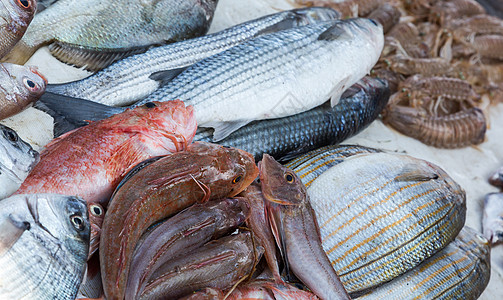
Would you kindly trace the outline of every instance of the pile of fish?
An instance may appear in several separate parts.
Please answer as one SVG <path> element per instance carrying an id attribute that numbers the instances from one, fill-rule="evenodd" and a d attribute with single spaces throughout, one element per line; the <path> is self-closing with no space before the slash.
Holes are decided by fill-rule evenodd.
<path id="1" fill-rule="evenodd" d="M 390 95 L 397 87 L 393 81 L 368 76 L 389 44 L 383 32 L 394 32 L 387 19 L 397 23 L 397 8 L 386 6 L 356 12 L 370 18 L 346 18 L 348 11 L 322 7 L 301 8 L 269 15 L 205 36 L 218 1 L 153 1 L 125 0 L 99 3 L 73 0 L 41 1 L 35 17 L 35 0 L 0 0 L 2 20 L 17 24 L 17 17 L 26 25 L 0 42 L 4 62 L 23 63 L 40 47 L 48 44 L 53 55 L 66 63 L 96 72 L 91 77 L 53 86 L 34 68 L 2 62 L 0 78 L 0 119 L 19 112 L 32 103 L 55 118 L 55 138 L 38 154 L 9 127 L 0 128 L 0 298 L 73 299 L 77 298 L 136 299 L 370 299 L 400 299 L 448 297 L 478 298 L 489 282 L 489 241 L 464 225 L 466 214 L 465 191 L 443 170 L 432 163 L 409 156 L 360 146 L 338 144 L 369 126 L 386 108 L 385 117 L 390 116 Z M 435 93 L 438 86 L 459 84 L 441 79 L 418 79 L 412 76 L 402 83 Z M 501 239 L 501 216 L 489 216 L 483 231 L 492 243 Z M 14 5 L 24 13 L 8 15 Z M 462 84 L 459 93 L 473 91 Z M 470 135 L 471 128 L 456 135 Z M 474 96 L 466 105 L 480 101 Z"/>

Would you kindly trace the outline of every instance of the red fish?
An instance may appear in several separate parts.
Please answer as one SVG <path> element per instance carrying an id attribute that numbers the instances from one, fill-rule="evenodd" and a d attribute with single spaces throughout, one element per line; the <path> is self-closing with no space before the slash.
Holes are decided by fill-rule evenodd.
<path id="1" fill-rule="evenodd" d="M 127 172 L 140 162 L 153 157 L 170 154 L 185 149 L 191 142 L 197 127 L 192 106 L 186 107 L 182 101 L 176 100 L 162 103 L 151 102 L 137 108 L 128 110 L 104 120 L 98 121 L 70 132 L 54 140 L 42 151 L 40 160 L 16 193 L 20 194 L 47 193 L 54 193 L 80 196 L 89 203 L 99 203 L 106 207 L 113 190 Z"/>

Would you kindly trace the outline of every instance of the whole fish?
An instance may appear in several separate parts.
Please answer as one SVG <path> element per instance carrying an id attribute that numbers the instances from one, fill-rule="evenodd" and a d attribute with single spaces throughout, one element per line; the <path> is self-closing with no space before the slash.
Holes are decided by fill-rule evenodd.
<path id="1" fill-rule="evenodd" d="M 242 198 L 231 198 L 220 201 L 212 201 L 202 204 L 196 204 L 168 219 L 143 235 L 136 247 L 131 263 L 131 268 L 127 281 L 125 300 L 133 299 L 140 294 L 147 282 L 146 281 L 159 266 L 168 261 L 197 249 L 213 239 L 217 239 L 228 233 L 244 222 L 248 215 L 247 200 Z"/>
<path id="2" fill-rule="evenodd" d="M 7 54 L 22 37 L 33 18 L 37 5 L 37 0 L 0 0 L 0 58 Z"/>
<path id="3" fill-rule="evenodd" d="M 39 155 L 37 151 L 33 150 L 31 146 L 20 138 L 14 130 L 1 124 L 0 125 L 0 199 L 8 197 L 17 190 L 33 168 L 35 164 L 39 161 Z"/>
<path id="4" fill-rule="evenodd" d="M 32 195 L 17 195 L 0 201 L 0 298 L 5 299 L 75 299 L 85 271 L 85 264 L 88 253 L 90 229 L 85 201 L 76 197 L 53 194 L 34 194 Z"/>
<path id="5" fill-rule="evenodd" d="M 496 171 L 489 179 L 489 183 L 497 187 L 503 188 L 503 167 L 502 167 Z"/>
<path id="6" fill-rule="evenodd" d="M 368 73 L 377 61 L 383 46 L 382 26 L 371 19 L 356 18 L 345 20 L 336 20 L 303 26 L 261 36 L 198 62 L 187 69 L 166 85 L 134 105 L 140 105 L 149 101 L 165 101 L 171 99 L 181 99 L 188 105 L 194 106 L 198 126 L 214 128 L 213 140 L 219 141 L 237 129 L 252 121 L 257 120 L 283 117 L 303 112 L 320 105 L 329 98 L 334 106 L 344 91 Z"/>
<path id="7" fill-rule="evenodd" d="M 0 120 L 9 117 L 22 111 L 28 106 L 39 99 L 45 91 L 47 80 L 33 67 L 22 66 L 8 63 L 0 64 Z"/>
<path id="8" fill-rule="evenodd" d="M 281 251 L 287 268 L 287 272 L 291 271 L 298 278 L 314 293 L 322 299 L 351 299 L 334 270 L 329 259 L 322 248 L 320 234 L 315 214 L 311 206 L 306 188 L 294 172 L 275 161 L 271 156 L 264 154 L 263 158 L 259 163 L 260 178 L 263 195 L 267 199 L 266 205 L 269 221 L 277 244 Z"/>
<path id="9" fill-rule="evenodd" d="M 329 8 L 322 8 L 314 7 L 310 8 L 285 11 L 266 16 L 234 26 L 219 32 L 158 47 L 153 48 L 144 53 L 135 55 L 116 62 L 103 70 L 85 79 L 65 84 L 49 85 L 47 90 L 54 93 L 94 101 L 113 106 L 128 105 L 149 95 L 171 78 L 177 75 L 185 68 L 205 58 L 223 51 L 259 35 L 293 27 L 335 19 L 340 16 L 337 12 Z"/>
<path id="10" fill-rule="evenodd" d="M 147 228 L 157 222 L 168 217 L 197 202 L 204 202 L 208 200 L 235 196 L 243 190 L 256 178 L 258 171 L 252 156 L 244 151 L 213 144 L 199 142 L 189 146 L 187 150 L 169 155 L 131 172 L 133 176 L 128 176 L 118 187 L 111 200 L 103 224 L 99 251 L 102 275 L 106 299 L 123 299 L 131 261 L 134 249 L 138 241 Z"/>
<path id="11" fill-rule="evenodd" d="M 34 168 L 16 193 L 58 193 L 70 195 L 77 195 L 91 203 L 100 203 L 105 207 L 113 191 L 124 175 L 137 163 L 149 158 L 184 150 L 191 141 L 197 126 L 194 117 L 192 107 L 186 107 L 181 100 L 161 103 L 148 103 L 144 106 L 128 110 L 123 113 L 78 129 L 58 138 L 49 143 L 42 152 L 40 161 Z"/>
<path id="12" fill-rule="evenodd" d="M 284 283 L 279 283 L 267 280 L 255 280 L 244 285 L 240 285 L 229 295 L 228 300 L 236 300 L 247 299 L 252 300 L 256 299 L 269 300 L 287 300 L 291 299 L 302 300 L 315 300 L 320 299 L 310 292 L 301 290 L 290 284 Z"/>
<path id="13" fill-rule="evenodd" d="M 410 271 L 379 287 L 370 290 L 357 299 L 407 300 L 411 299 L 458 299 L 477 300 L 488 284 L 491 272 L 489 243 L 484 237 L 474 230 L 468 227 L 464 227 L 454 241 L 449 244 L 443 249 Z"/>
<path id="14" fill-rule="evenodd" d="M 329 144 L 337 144 L 361 131 L 377 118 L 379 114 L 386 105 L 391 94 L 385 82 L 369 77 L 365 77 L 345 92 L 339 102 L 333 107 L 328 103 L 299 114 L 287 117 L 253 122 L 232 133 L 217 143 L 242 149 L 254 155 L 255 159 L 259 160 L 265 152 L 278 160 L 287 160 L 307 152 Z M 212 141 L 212 129 L 199 129 L 193 140 Z"/>
<path id="15" fill-rule="evenodd" d="M 317 177 L 308 187 L 308 193 L 319 224 L 323 247 L 346 289 L 352 293 L 376 286 L 392 279 L 406 272 L 437 252 L 454 239 L 464 225 L 466 213 L 465 191 L 439 167 L 431 163 L 405 155 L 382 153 L 357 154 L 346 158 Z M 321 164 L 314 159 L 312 169 Z"/>
<path id="16" fill-rule="evenodd" d="M 85 0 L 60 0 L 53 3 L 43 11 L 36 14 L 22 38 L 4 60 L 23 65 L 39 47 L 50 44 L 51 53 L 63 62 L 96 71 L 129 54 L 143 52 L 151 45 L 179 41 L 205 34 L 209 28 L 218 0 L 190 0 L 184 1 L 164 0 L 154 1 L 132 0 L 109 1 Z"/>
<path id="17" fill-rule="evenodd" d="M 169 261 L 164 264 L 152 275 L 146 288 L 143 293 L 138 299 L 176 299 L 191 293 L 199 289 L 209 287 L 216 288 L 224 290 L 230 288 L 241 279 L 247 276 L 252 272 L 253 268 L 260 257 L 260 253 L 255 249 L 252 236 L 250 232 L 243 232 L 238 234 L 225 237 L 208 243 L 204 246 L 177 259 Z"/>
<path id="18" fill-rule="evenodd" d="M 491 193 L 486 195 L 484 199 L 484 209 L 482 222 L 483 232 L 484 236 L 493 244 L 501 243 L 503 240 L 503 210 L 502 212 L 503 204 L 503 193 Z"/>

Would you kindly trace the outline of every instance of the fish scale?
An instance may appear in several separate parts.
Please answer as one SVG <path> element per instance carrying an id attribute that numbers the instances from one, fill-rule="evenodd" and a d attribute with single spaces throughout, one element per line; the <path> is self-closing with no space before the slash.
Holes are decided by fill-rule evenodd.
<path id="1" fill-rule="evenodd" d="M 331 146 L 306 155 L 293 161 L 288 164 L 296 173 L 298 169 L 303 182 L 308 186 L 308 192 L 319 223 L 323 247 L 345 287 L 351 293 L 360 291 L 390 280 L 412 268 L 441 249 L 453 240 L 464 224 L 466 211 L 464 191 L 441 169 L 429 163 L 404 155 L 383 153 L 373 149 L 356 146 L 335 147 Z"/>

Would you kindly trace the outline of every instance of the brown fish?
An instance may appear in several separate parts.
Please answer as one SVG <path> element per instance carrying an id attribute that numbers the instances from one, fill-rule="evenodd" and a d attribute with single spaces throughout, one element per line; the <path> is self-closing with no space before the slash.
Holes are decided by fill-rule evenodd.
<path id="1" fill-rule="evenodd" d="M 7 54 L 22 37 L 33 18 L 37 5 L 36 0 L 0 0 L 0 58 Z"/>
<path id="2" fill-rule="evenodd" d="M 0 120 L 11 116 L 20 112 L 39 99 L 45 91 L 47 80 L 33 67 L 22 66 L 8 63 L 0 64 Z"/>
<path id="3" fill-rule="evenodd" d="M 133 251 L 138 240 L 149 226 L 197 202 L 234 196 L 242 191 L 256 178 L 258 171 L 252 155 L 244 151 L 212 144 L 199 142 L 189 146 L 187 150 L 164 157 L 144 167 L 119 186 L 112 198 L 103 224 L 100 245 L 100 260 L 105 294 L 107 299 L 123 299 Z"/>
<path id="4" fill-rule="evenodd" d="M 271 156 L 264 154 L 263 159 L 259 163 L 260 177 L 263 195 L 267 200 L 266 205 L 272 230 L 279 248 L 280 248 L 288 270 L 289 269 L 313 292 L 322 299 L 351 299 L 334 270 L 322 247 L 319 229 L 314 212 L 310 204 L 306 188 L 299 178 L 294 172 L 278 163 Z"/>

